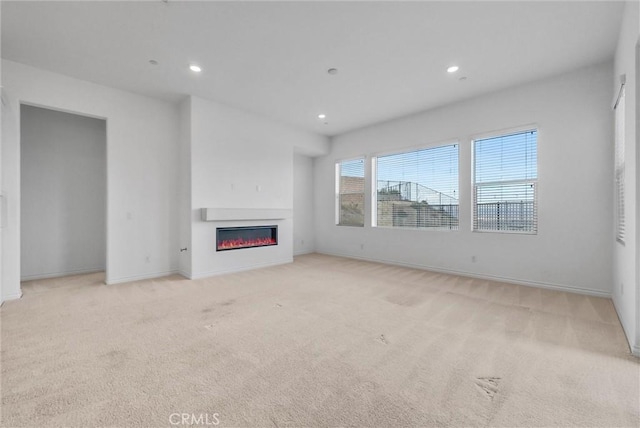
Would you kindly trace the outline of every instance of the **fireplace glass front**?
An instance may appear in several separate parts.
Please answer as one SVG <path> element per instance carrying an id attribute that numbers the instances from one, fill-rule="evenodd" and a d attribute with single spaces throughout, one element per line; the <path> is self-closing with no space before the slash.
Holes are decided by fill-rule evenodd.
<path id="1" fill-rule="evenodd" d="M 216 247 L 216 251 L 223 251 L 248 248 L 277 245 L 278 241 L 277 225 L 271 226 L 259 226 L 237 227 L 232 227 L 216 228 L 216 234 L 217 240 Z"/>

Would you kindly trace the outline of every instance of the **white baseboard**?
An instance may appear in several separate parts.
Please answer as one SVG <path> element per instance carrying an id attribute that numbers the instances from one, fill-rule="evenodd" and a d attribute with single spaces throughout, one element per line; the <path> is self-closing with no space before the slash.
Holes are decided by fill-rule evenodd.
<path id="1" fill-rule="evenodd" d="M 188 279 L 193 279 L 191 274 L 192 273 L 181 270 L 178 270 L 178 274 Z"/>
<path id="2" fill-rule="evenodd" d="M 105 281 L 107 285 L 118 284 L 128 282 L 138 281 L 142 280 L 151 279 L 167 276 L 179 273 L 178 269 L 172 270 L 135 275 L 126 277 L 122 277 L 114 279 L 109 278 Z"/>
<path id="3" fill-rule="evenodd" d="M 60 277 L 68 276 L 102 272 L 106 271 L 104 267 L 99 267 L 97 268 L 83 269 L 60 272 L 21 276 L 21 282 L 25 281 L 29 281 L 42 279 L 46 279 Z"/>
<path id="4" fill-rule="evenodd" d="M 294 258 L 288 258 L 286 259 L 280 260 L 266 263 L 254 264 L 250 266 L 246 266 L 237 268 L 227 269 L 212 271 L 197 273 L 191 275 L 189 279 L 198 279 L 240 272 L 262 268 L 270 267 L 285 264 L 292 263 Z"/>
<path id="5" fill-rule="evenodd" d="M 315 249 L 305 249 L 301 251 L 294 252 L 293 257 L 302 255 L 311 254 L 316 252 Z"/>
<path id="6" fill-rule="evenodd" d="M 20 291 L 21 292 L 11 294 L 4 296 L 2 296 L 2 301 L 0 302 L 0 306 L 5 302 L 7 301 L 19 299 L 22 297 L 22 292 Z"/>
<path id="7" fill-rule="evenodd" d="M 599 297 L 611 298 L 611 293 L 602 291 L 572 286 L 535 281 L 484 274 L 479 274 L 472 272 L 454 270 L 425 265 L 421 265 L 397 261 L 371 258 L 339 253 L 322 251 L 315 251 L 321 254 L 329 255 L 360 260 L 400 266 L 436 272 L 488 280 L 491 280 L 539 288 L 549 289 Z"/>
<path id="8" fill-rule="evenodd" d="M 612 297 L 613 305 L 617 313 L 618 319 L 632 354 L 633 355 L 640 357 L 640 345 L 634 345 L 635 338 L 628 334 L 628 330 L 625 326 L 621 314 L 617 300 L 614 295 Z"/>

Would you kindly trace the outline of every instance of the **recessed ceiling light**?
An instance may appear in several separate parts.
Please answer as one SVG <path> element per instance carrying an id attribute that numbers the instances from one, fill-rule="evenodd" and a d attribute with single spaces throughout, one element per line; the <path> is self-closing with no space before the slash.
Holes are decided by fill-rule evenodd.
<path id="1" fill-rule="evenodd" d="M 331 75 L 333 75 L 337 74 L 338 70 L 335 68 L 331 68 L 327 70 L 327 73 Z"/>
<path id="2" fill-rule="evenodd" d="M 447 68 L 447 72 L 449 73 L 453 73 L 459 70 L 459 67 L 454 65 L 455 66 L 451 66 Z"/>
<path id="3" fill-rule="evenodd" d="M 191 63 L 190 67 L 189 67 L 191 71 L 197 72 L 201 72 L 203 70 L 198 65 L 192 64 Z"/>
<path id="4" fill-rule="evenodd" d="M 326 117 L 326 115 L 324 114 L 319 114 L 318 117 L 320 119 L 325 119 Z"/>

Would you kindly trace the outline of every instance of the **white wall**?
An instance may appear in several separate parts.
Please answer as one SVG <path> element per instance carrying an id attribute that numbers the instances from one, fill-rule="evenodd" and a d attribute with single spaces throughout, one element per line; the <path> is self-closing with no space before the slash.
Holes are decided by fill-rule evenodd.
<path id="1" fill-rule="evenodd" d="M 191 198 L 191 129 L 192 125 L 191 118 L 191 98 L 187 97 L 180 105 L 180 121 L 179 178 L 179 245 L 180 249 L 179 260 L 179 273 L 187 278 L 191 278 L 192 272 L 192 246 L 191 225 L 192 221 Z"/>
<path id="2" fill-rule="evenodd" d="M 2 136 L 0 132 L 0 305 L 4 302 L 3 283 L 3 276 L 1 272 L 3 272 L 3 258 L 4 236 L 3 232 L 6 216 L 4 212 L 5 203 L 4 202 L 4 189 L 2 177 L 3 177 L 2 144 Z M 0 60 L 0 98 L 3 98 L 2 67 L 2 61 Z M 2 110 L 4 110 L 4 106 L 2 101 L 0 101 L 0 130 L 2 129 Z M 0 0 L 0 23 L 1 21 L 1 15 L 2 3 Z M 1 54 L 1 30 L 0 33 L 0 58 L 2 57 Z"/>
<path id="3" fill-rule="evenodd" d="M 107 119 L 107 282 L 112 283 L 164 275 L 178 270 L 178 196 L 179 120 L 177 107 L 168 103 L 49 72 L 3 59 L 2 64 L 4 95 L 7 106 L 3 109 L 2 146 L 2 169 L 3 191 L 7 200 L 7 226 L 3 233 L 3 299 L 20 297 L 20 169 L 20 157 L 19 106 L 20 102 Z"/>
<path id="4" fill-rule="evenodd" d="M 103 120 L 25 105 L 21 109 L 21 279 L 25 280 L 105 270 L 106 261 L 106 122 Z"/>
<path id="5" fill-rule="evenodd" d="M 239 226 L 279 224 L 279 241 L 278 246 L 246 249 L 239 251 L 215 252 L 215 231 L 220 222 L 205 222 L 200 219 L 200 208 L 293 209 L 293 153 L 300 148 L 306 153 L 326 153 L 329 139 L 317 135 L 295 130 L 254 115 L 210 101 L 191 97 L 191 150 L 192 264 L 191 277 L 195 278 L 291 261 L 293 253 L 293 234 L 292 217 L 282 221 L 258 221 L 224 222 L 224 226 Z"/>
<path id="6" fill-rule="evenodd" d="M 565 289 L 606 296 L 611 294 L 612 163 L 611 64 L 603 64 L 487 95 L 448 106 L 369 127 L 333 138 L 331 154 L 315 160 L 316 247 L 319 252 L 335 254 L 512 281 L 526 284 Z M 336 160 L 366 155 L 369 175 L 371 154 L 456 139 L 460 142 L 460 230 L 455 232 L 402 230 L 383 228 L 338 227 L 334 223 L 334 164 Z M 471 140 L 474 135 L 528 125 L 538 124 L 539 232 L 536 236 L 513 234 L 471 233 Z M 366 224 L 371 224 L 370 201 L 367 197 Z"/>
<path id="7" fill-rule="evenodd" d="M 315 226 L 314 193 L 314 187 L 313 158 L 296 153 L 295 152 L 293 164 L 293 187 L 294 191 L 293 222 L 294 255 L 310 253 L 315 251 Z"/>
<path id="8" fill-rule="evenodd" d="M 635 354 L 640 355 L 640 285 L 638 274 L 638 259 L 637 246 L 640 239 L 637 223 L 638 207 L 637 167 L 638 161 L 636 120 L 638 112 L 637 107 L 638 76 L 636 47 L 640 34 L 639 5 L 637 1 L 626 2 L 621 30 L 616 52 L 613 82 L 612 99 L 617 95 L 620 85 L 620 75 L 626 75 L 625 101 L 625 219 L 626 236 L 625 244 L 614 243 L 614 260 L 612 297 L 631 347 Z"/>

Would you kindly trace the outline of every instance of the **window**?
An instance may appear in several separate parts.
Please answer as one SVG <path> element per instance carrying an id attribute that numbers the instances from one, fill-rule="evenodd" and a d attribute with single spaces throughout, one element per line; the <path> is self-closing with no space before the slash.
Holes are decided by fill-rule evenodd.
<path id="1" fill-rule="evenodd" d="M 404 227 L 408 228 L 457 230 L 459 221 L 458 216 L 458 144 L 452 144 L 443 146 L 381 156 L 375 159 L 374 167 L 377 186 L 376 190 L 374 218 L 378 227 Z"/>
<path id="2" fill-rule="evenodd" d="M 364 158 L 359 159 L 344 161 L 336 163 L 336 224 L 346 226 L 364 226 Z"/>
<path id="3" fill-rule="evenodd" d="M 622 86 L 619 97 L 615 106 L 615 200 L 616 234 L 616 240 L 624 243 L 625 233 L 625 134 L 625 93 L 624 86 Z"/>
<path id="4" fill-rule="evenodd" d="M 474 140 L 474 181 L 473 226 L 474 231 L 514 232 L 536 234 L 537 228 L 537 129 L 528 131 L 478 140 Z"/>

